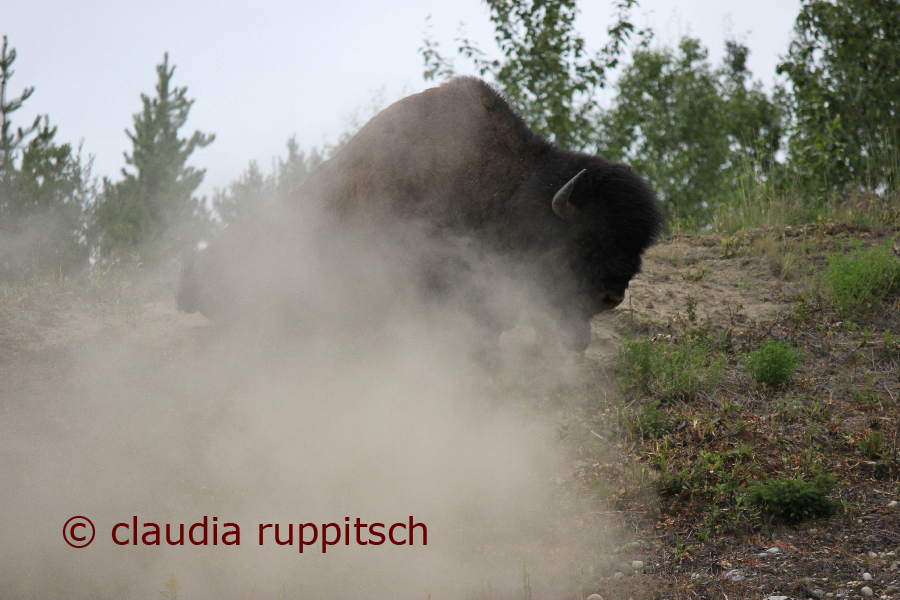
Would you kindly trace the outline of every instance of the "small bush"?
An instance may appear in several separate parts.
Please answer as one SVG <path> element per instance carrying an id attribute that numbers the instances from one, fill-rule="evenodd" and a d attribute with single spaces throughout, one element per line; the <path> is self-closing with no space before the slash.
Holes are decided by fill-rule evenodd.
<path id="1" fill-rule="evenodd" d="M 836 309 L 843 314 L 861 314 L 872 310 L 887 298 L 900 292 L 900 262 L 892 253 L 893 238 L 864 249 L 860 241 L 855 239 L 852 243 L 853 249 L 850 253 L 837 252 L 828 254 L 828 267 L 825 273 L 825 279 Z"/>
<path id="2" fill-rule="evenodd" d="M 645 404 L 637 411 L 629 415 L 626 419 L 626 425 L 630 433 L 637 438 L 657 438 L 673 430 L 673 424 L 664 411 L 660 410 L 656 405 L 652 404 Z"/>
<path id="3" fill-rule="evenodd" d="M 764 482 L 756 482 L 748 487 L 745 497 L 746 502 L 759 508 L 764 516 L 772 518 L 776 522 L 791 524 L 817 517 L 829 517 L 838 511 L 839 503 L 828 499 L 827 495 L 835 488 L 835 481 L 831 475 L 820 475 L 812 483 L 800 478 L 771 478 Z"/>
<path id="4" fill-rule="evenodd" d="M 706 344 L 685 342 L 674 344 L 657 343 L 644 336 L 629 340 L 624 340 L 620 348 L 618 363 L 619 378 L 624 388 L 637 395 L 657 395 L 660 400 L 671 399 L 688 399 L 703 390 L 712 388 L 718 380 L 724 361 L 723 356 L 712 354 Z"/>
<path id="5" fill-rule="evenodd" d="M 750 374 L 758 381 L 772 385 L 779 385 L 788 383 L 792 378 L 800 360 L 800 354 L 787 345 L 769 338 L 759 348 L 748 355 L 745 360 L 745 366 Z"/>
<path id="6" fill-rule="evenodd" d="M 860 450 L 867 459 L 875 461 L 882 457 L 884 438 L 883 434 L 874 430 L 869 430 L 864 438 L 859 440 L 857 445 Z"/>

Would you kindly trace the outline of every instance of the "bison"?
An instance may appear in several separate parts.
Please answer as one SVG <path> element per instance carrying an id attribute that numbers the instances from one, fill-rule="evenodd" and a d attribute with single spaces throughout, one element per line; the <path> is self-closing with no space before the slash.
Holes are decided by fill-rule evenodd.
<path id="1" fill-rule="evenodd" d="M 531 130 L 498 92 L 479 78 L 456 77 L 445 84 L 402 99 L 377 114 L 330 159 L 320 164 L 289 196 L 229 226 L 203 250 L 186 262 L 178 292 L 178 306 L 186 312 L 199 311 L 212 319 L 241 318 L 237 291 L 243 284 L 234 277 L 229 263 L 239 257 L 245 259 L 268 244 L 296 235 L 304 225 L 297 207 L 317 206 L 332 222 L 364 224 L 423 223 L 433 238 L 459 236 L 475 242 L 482 249 L 523 266 L 520 272 L 544 289 L 561 332 L 571 348 L 582 352 L 590 342 L 590 318 L 620 304 L 631 279 L 640 270 L 642 254 L 662 232 L 663 220 L 658 201 L 648 184 L 627 165 L 611 163 L 598 156 L 561 149 Z"/>

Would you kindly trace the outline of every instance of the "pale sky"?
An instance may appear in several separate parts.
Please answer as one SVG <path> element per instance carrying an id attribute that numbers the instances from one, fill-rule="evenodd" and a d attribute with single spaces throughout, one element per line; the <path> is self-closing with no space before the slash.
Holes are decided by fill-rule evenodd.
<path id="1" fill-rule="evenodd" d="M 366 108 L 382 89 L 387 103 L 430 86 L 422 79 L 423 63 L 418 52 L 430 13 L 433 37 L 446 55 L 453 55 L 459 22 L 465 23 L 465 32 L 490 54 L 496 54 L 487 8 L 477 0 L 406 0 L 307 2 L 227 2 L 158 0 L 151 2 L 103 0 L 82 3 L 47 0 L 0 0 L 0 32 L 18 52 L 8 95 L 17 95 L 26 87 L 35 86 L 35 92 L 15 117 L 15 126 L 26 126 L 39 114 L 47 114 L 58 129 L 57 142 L 83 143 L 84 153 L 95 156 L 93 174 L 119 180 L 125 152 L 132 150 L 124 129 L 132 129 L 132 115 L 141 110 L 140 93 L 154 94 L 155 68 L 167 50 L 176 69 L 172 85 L 188 87 L 188 97 L 196 99 L 183 134 L 186 138 L 196 129 L 217 135 L 214 143 L 193 153 L 189 164 L 208 171 L 199 193 L 206 196 L 237 178 L 253 158 L 267 171 L 274 156 L 283 156 L 286 139 L 294 133 L 302 149 L 336 140 L 355 111 L 368 118 Z M 701 38 L 714 65 L 721 61 L 725 38 L 735 38 L 750 47 L 749 68 L 770 89 L 780 55 L 785 55 L 800 2 L 796 0 L 641 0 L 633 19 L 637 27 L 652 27 L 658 43 L 673 45 L 685 34 Z M 602 47 L 614 10 L 611 0 L 582 1 L 577 26 L 591 51 Z M 457 57 L 457 72 L 471 73 L 471 65 Z"/>

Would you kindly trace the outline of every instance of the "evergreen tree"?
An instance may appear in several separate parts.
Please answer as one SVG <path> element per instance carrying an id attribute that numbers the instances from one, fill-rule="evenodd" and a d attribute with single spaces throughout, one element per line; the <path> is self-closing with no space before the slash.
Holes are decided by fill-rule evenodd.
<path id="1" fill-rule="evenodd" d="M 27 88 L 16 98 L 7 100 L 7 87 L 14 72 L 11 67 L 16 58 L 16 50 L 8 47 L 7 36 L 3 36 L 3 45 L 0 54 L 0 178 L 13 169 L 14 158 L 27 137 L 36 131 L 41 123 L 39 115 L 30 127 L 25 129 L 19 128 L 17 132 L 11 132 L 12 123 L 11 118 L 12 113 L 19 109 L 34 91 L 33 87 Z"/>
<path id="2" fill-rule="evenodd" d="M 215 191 L 213 198 L 213 208 L 221 223 L 226 225 L 251 212 L 263 204 L 286 196 L 303 181 L 324 158 L 323 154 L 333 154 L 339 147 L 327 147 L 321 152 L 314 148 L 308 153 L 300 149 L 293 135 L 287 142 L 287 156 L 273 161 L 273 172 L 265 176 L 256 161 L 251 161 L 246 171 L 225 189 Z"/>
<path id="3" fill-rule="evenodd" d="M 11 68 L 16 56 L 15 48 L 10 50 L 5 36 L 0 59 L 0 279 L 15 279 L 51 274 L 68 275 L 76 273 L 88 265 L 89 249 L 86 238 L 91 208 L 97 192 L 90 174 L 90 160 L 83 166 L 80 151 L 74 152 L 69 144 L 56 145 L 55 138 L 57 127 L 51 127 L 47 116 L 38 116 L 32 125 L 25 129 L 19 128 L 13 134 L 11 115 L 33 94 L 34 88 L 28 88 L 15 98 L 7 101 L 7 89 L 13 72 Z"/>
<path id="4" fill-rule="evenodd" d="M 159 260 L 196 243 L 209 223 L 209 214 L 202 201 L 192 196 L 204 177 L 205 170 L 187 166 L 187 161 L 194 150 L 209 145 L 216 136 L 195 131 L 189 138 L 179 138 L 179 129 L 185 125 L 194 100 L 186 97 L 187 87 L 171 87 L 171 80 L 175 67 L 170 67 L 167 52 L 162 63 L 156 67 L 158 78 L 155 97 L 141 95 L 144 110 L 134 116 L 134 132 L 125 131 L 133 145 L 132 154 L 125 153 L 126 164 L 135 170 L 131 173 L 127 167 L 122 169 L 124 179 L 116 183 L 105 180 L 102 198 L 97 211 L 97 224 L 99 228 L 103 253 L 118 252 L 139 253 L 144 260 Z"/>

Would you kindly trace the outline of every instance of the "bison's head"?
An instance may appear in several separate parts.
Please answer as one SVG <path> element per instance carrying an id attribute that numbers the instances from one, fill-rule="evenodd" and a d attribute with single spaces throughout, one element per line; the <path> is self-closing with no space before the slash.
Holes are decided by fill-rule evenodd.
<path id="1" fill-rule="evenodd" d="M 629 282 L 640 271 L 642 254 L 662 232 L 663 218 L 658 201 L 649 186 L 627 166 L 609 163 L 591 156 L 580 169 L 564 185 L 559 186 L 551 202 L 551 207 L 557 221 L 556 231 L 561 240 L 555 245 L 558 252 L 557 269 L 558 278 L 551 293 L 551 299 L 561 313 L 565 336 L 573 349 L 584 350 L 590 342 L 590 319 L 597 313 L 615 308 L 623 301 Z"/>

